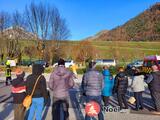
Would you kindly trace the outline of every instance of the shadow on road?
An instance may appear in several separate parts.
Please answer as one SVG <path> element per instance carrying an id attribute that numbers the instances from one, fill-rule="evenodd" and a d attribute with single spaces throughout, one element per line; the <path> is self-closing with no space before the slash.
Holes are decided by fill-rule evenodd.
<path id="1" fill-rule="evenodd" d="M 44 108 L 43 117 L 42 115 L 42 120 L 46 120 L 45 119 L 49 110 L 49 106 L 51 105 L 51 99 L 49 99 L 49 100 L 45 107 Z"/>
<path id="2" fill-rule="evenodd" d="M 0 113 L 0 120 L 4 120 L 9 116 L 13 109 L 13 104 L 6 103 L 3 105 L 3 109 Z"/>
<path id="3" fill-rule="evenodd" d="M 2 95 L 1 97 L 0 95 L 0 99 L 1 99 L 7 95 Z"/>
<path id="4" fill-rule="evenodd" d="M 2 100 L 0 100 L 0 103 L 6 102 L 8 103 L 12 103 L 12 99 L 11 101 L 12 95 L 11 95 L 7 97 Z M 6 95 L 5 94 L 5 96 L 6 96 Z M 2 96 L 2 98 L 3 98 L 3 97 Z M 8 101 L 9 102 L 7 102 L 7 101 Z"/>
<path id="5" fill-rule="evenodd" d="M 84 120 L 84 117 L 79 104 L 78 100 L 79 98 L 78 99 L 76 94 L 79 92 L 75 89 L 73 89 L 69 92 L 70 96 L 71 104 L 74 110 L 76 117 L 77 120 Z"/>

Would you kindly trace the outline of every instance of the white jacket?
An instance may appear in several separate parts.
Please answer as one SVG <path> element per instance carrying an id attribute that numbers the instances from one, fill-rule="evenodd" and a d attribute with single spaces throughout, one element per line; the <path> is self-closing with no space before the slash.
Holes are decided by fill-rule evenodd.
<path id="1" fill-rule="evenodd" d="M 145 84 L 144 79 L 144 75 L 137 75 L 139 76 L 134 76 L 133 81 L 131 87 L 134 93 L 135 92 L 140 92 L 145 91 Z"/>

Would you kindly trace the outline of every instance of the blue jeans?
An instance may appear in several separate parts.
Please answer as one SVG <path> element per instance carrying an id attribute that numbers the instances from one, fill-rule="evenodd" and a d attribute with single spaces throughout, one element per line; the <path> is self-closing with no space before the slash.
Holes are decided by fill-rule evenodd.
<path id="1" fill-rule="evenodd" d="M 32 98 L 32 105 L 30 106 L 28 118 L 27 120 L 33 120 L 34 116 L 35 113 L 35 116 L 36 120 L 41 120 L 42 116 L 42 113 L 44 105 L 44 98 L 42 97 L 38 98 Z"/>
<path id="2" fill-rule="evenodd" d="M 103 114 L 102 111 L 102 106 L 101 102 L 102 100 L 101 96 L 87 96 L 86 99 L 87 104 L 88 102 L 93 101 L 97 102 L 100 106 L 101 110 L 100 108 L 100 111 L 98 115 L 98 119 L 100 120 L 104 120 Z M 85 120 L 91 120 L 92 117 L 85 115 Z"/>
<path id="3" fill-rule="evenodd" d="M 139 108 L 143 108 L 143 103 L 142 92 L 134 92 L 134 96 L 136 100 L 136 108 L 138 111 Z"/>

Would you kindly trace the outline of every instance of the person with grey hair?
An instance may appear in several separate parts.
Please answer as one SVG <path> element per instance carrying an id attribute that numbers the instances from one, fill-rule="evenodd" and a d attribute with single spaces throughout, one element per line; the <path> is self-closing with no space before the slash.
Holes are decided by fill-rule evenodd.
<path id="1" fill-rule="evenodd" d="M 158 66 L 154 65 L 152 67 L 153 72 L 149 75 L 149 76 L 146 82 L 148 83 L 148 87 L 150 91 L 151 95 L 152 98 L 155 106 L 155 110 L 158 112 L 160 112 L 160 100 L 159 102 L 160 98 L 160 72 L 158 68 Z"/>
<path id="2" fill-rule="evenodd" d="M 86 101 L 87 103 L 91 101 L 93 101 L 97 102 L 100 106 L 101 108 L 101 104 L 102 98 L 101 99 L 102 92 L 101 92 L 102 90 L 104 85 L 103 80 L 104 79 L 102 73 L 98 72 L 95 68 L 96 67 L 96 63 L 92 61 L 92 62 L 89 63 L 89 68 L 87 72 L 83 75 L 82 82 L 82 90 L 83 92 L 86 96 Z M 98 115 L 98 119 L 100 120 L 104 120 L 104 118 L 101 109 Z M 86 120 L 91 120 L 91 117 L 86 114 L 85 119 Z"/>

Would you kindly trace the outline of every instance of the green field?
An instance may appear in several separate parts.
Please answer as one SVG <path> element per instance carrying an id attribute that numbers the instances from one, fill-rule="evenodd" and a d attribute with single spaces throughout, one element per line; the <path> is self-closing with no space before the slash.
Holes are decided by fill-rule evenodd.
<path id="1" fill-rule="evenodd" d="M 120 61 L 122 61 L 124 60 L 129 62 L 130 61 L 134 59 L 143 59 L 144 56 L 153 55 L 160 55 L 160 42 L 128 42 L 122 41 L 124 42 L 110 41 L 92 41 L 92 45 L 98 50 L 101 58 L 111 58 L 118 57 L 116 58 Z M 70 42 L 69 46 L 70 45 L 72 46 L 78 44 L 79 44 L 79 42 Z"/>
<path id="2" fill-rule="evenodd" d="M 97 47 L 96 48 L 102 52 L 102 57 L 108 58 L 109 57 L 113 57 L 114 55 L 118 57 L 117 59 L 121 61 L 123 58 L 125 61 L 129 61 L 135 59 L 143 59 L 144 56 L 153 55 L 160 55 L 160 42 L 109 42 L 99 41 L 97 42 L 93 42 L 92 44 Z"/>
<path id="3" fill-rule="evenodd" d="M 124 41 L 120 42 L 114 41 L 91 41 L 92 44 L 95 49 L 97 49 L 99 57 L 100 58 L 104 58 L 108 59 L 110 58 L 114 59 L 114 58 L 120 62 L 129 62 L 136 59 L 142 59 L 145 57 L 143 56 L 154 55 L 160 55 L 160 42 L 128 42 Z M 62 44 L 61 45 L 71 49 L 72 48 L 80 43 L 80 41 L 64 41 L 60 43 Z M 36 45 L 36 42 L 32 41 L 22 41 L 21 44 L 21 46 L 26 47 L 24 46 Z M 48 46 L 49 46 L 55 43 L 52 43 L 51 41 L 47 41 Z M 24 54 L 23 58 L 27 58 L 26 54 L 25 56 Z M 70 54 L 72 53 L 67 53 Z"/>

